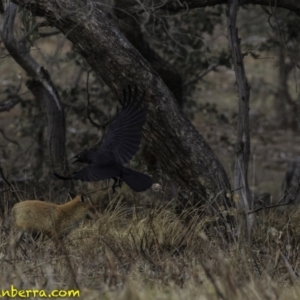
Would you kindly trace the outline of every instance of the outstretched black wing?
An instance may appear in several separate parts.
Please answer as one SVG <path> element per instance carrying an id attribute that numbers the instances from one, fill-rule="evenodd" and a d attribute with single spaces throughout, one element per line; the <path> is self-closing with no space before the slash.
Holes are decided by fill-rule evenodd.
<path id="1" fill-rule="evenodd" d="M 144 93 L 138 101 L 138 91 L 135 87 L 133 95 L 130 86 L 128 89 L 128 94 L 124 89 L 124 94 L 122 104 L 122 109 L 113 122 L 109 129 L 100 151 L 108 151 L 112 153 L 116 161 L 117 162 L 122 165 L 132 159 L 138 150 L 142 135 L 142 128 L 146 118 L 147 105 L 142 104 L 144 96 Z"/>

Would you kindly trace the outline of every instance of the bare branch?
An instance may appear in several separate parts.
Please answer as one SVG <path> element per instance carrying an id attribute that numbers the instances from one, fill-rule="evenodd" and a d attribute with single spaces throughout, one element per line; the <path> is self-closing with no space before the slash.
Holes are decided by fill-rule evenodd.
<path id="1" fill-rule="evenodd" d="M 21 98 L 18 96 L 16 95 L 12 98 L 14 99 L 6 100 L 0 103 L 0 112 L 8 111 L 12 109 L 14 107 L 19 103 L 21 102 Z"/>
<path id="2" fill-rule="evenodd" d="M 293 197 L 289 199 L 290 200 L 286 202 L 273 205 L 266 206 L 258 208 L 254 210 L 248 212 L 248 214 L 250 214 L 258 212 L 262 210 L 267 209 L 283 206 L 289 205 L 295 202 L 295 201 L 300 190 L 300 182 L 299 180 L 296 191 L 295 192 Z M 282 197 L 285 198 L 285 195 Z"/>
<path id="3" fill-rule="evenodd" d="M 205 70 L 197 75 L 192 79 L 189 81 L 184 83 L 184 87 L 191 85 L 193 85 L 193 84 L 198 82 L 199 81 L 212 71 L 216 71 L 218 66 L 220 65 L 218 64 L 214 64 L 210 66 Z"/>
<path id="4" fill-rule="evenodd" d="M 295 200 L 296 199 L 291 198 L 290 200 L 284 203 L 281 203 L 273 205 L 266 206 L 260 207 L 254 210 L 248 212 L 248 214 L 252 214 L 258 212 L 262 210 L 273 208 L 280 207 L 280 206 L 284 206 L 292 204 Z"/>
<path id="5" fill-rule="evenodd" d="M 17 5 L 13 3 L 9 2 L 6 10 L 3 22 L 1 28 L 1 36 L 4 44 L 6 48 L 11 55 L 22 68 L 27 72 L 29 76 L 39 81 L 52 97 L 56 104 L 59 110 L 61 111 L 61 105 L 54 88 L 52 82 L 47 80 L 44 73 L 42 68 L 32 57 L 26 47 L 24 39 L 18 42 L 14 34 L 14 23 L 17 10 Z"/>
<path id="6" fill-rule="evenodd" d="M 6 48 L 14 59 L 27 73 L 32 78 L 27 81 L 27 86 L 44 109 L 45 114 L 47 118 L 48 145 L 48 149 L 50 156 L 52 171 L 65 172 L 69 169 L 66 154 L 65 139 L 66 139 L 64 110 L 60 100 L 59 96 L 47 70 L 40 66 L 38 62 L 30 55 L 29 49 L 27 49 L 26 44 L 25 37 L 19 41 L 15 37 L 14 25 L 18 6 L 12 2 L 8 2 L 1 28 L 1 37 Z M 41 22 L 38 26 L 47 26 L 49 22 Z M 73 184 L 71 183 L 64 183 L 64 188 Z M 62 197 L 62 193 L 59 194 L 56 198 Z"/>
<path id="7" fill-rule="evenodd" d="M 62 33 L 59 31 L 52 31 L 54 32 L 43 33 L 39 33 L 39 37 L 42 38 L 48 37 L 60 34 Z"/>
<path id="8" fill-rule="evenodd" d="M 236 23 L 239 0 L 229 0 L 228 29 L 228 33 L 229 43 L 231 51 L 237 85 L 238 86 L 239 106 L 236 151 L 236 158 L 234 176 L 234 185 L 235 189 L 242 187 L 235 195 L 238 195 L 237 202 L 238 206 L 242 211 L 247 212 L 252 205 L 250 190 L 248 184 L 248 167 L 250 152 L 249 114 L 249 107 L 250 89 L 246 77 L 244 66 L 243 57 L 240 46 L 240 40 L 238 36 L 238 31 L 236 27 Z M 245 214 L 248 239 L 250 239 L 251 225 L 251 221 L 247 214 Z"/>
<path id="9" fill-rule="evenodd" d="M 43 23 L 41 21 L 40 23 L 38 22 L 32 26 L 28 32 L 26 32 L 26 34 L 20 39 L 19 43 L 25 43 L 27 38 L 36 30 L 41 26 L 39 25 Z"/>

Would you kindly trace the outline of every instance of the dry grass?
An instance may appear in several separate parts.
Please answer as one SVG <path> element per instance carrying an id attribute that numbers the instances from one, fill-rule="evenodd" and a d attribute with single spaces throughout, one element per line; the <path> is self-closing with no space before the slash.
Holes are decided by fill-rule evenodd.
<path id="1" fill-rule="evenodd" d="M 152 208 L 135 210 L 127 208 L 118 196 L 104 213 L 96 215 L 94 220 L 88 220 L 66 238 L 61 249 L 55 248 L 53 241 L 45 239 L 35 242 L 24 239 L 18 248 L 16 260 L 9 260 L 2 256 L 0 267 L 0 289 L 9 288 L 12 283 L 16 288 L 29 289 L 44 289 L 48 291 L 55 289 L 79 288 L 83 299 L 236 299 L 299 299 L 300 290 L 297 284 L 297 269 L 300 261 L 298 255 L 300 233 L 299 211 L 289 215 L 278 212 L 262 212 L 256 217 L 251 247 L 246 244 L 227 242 L 219 237 L 216 228 L 208 227 L 209 220 L 201 217 L 193 210 L 184 211 L 181 215 L 176 215 L 168 203 Z M 0 252 L 5 255 L 9 235 L 6 227 L 2 227 Z M 190 222 L 185 222 L 187 215 Z"/>

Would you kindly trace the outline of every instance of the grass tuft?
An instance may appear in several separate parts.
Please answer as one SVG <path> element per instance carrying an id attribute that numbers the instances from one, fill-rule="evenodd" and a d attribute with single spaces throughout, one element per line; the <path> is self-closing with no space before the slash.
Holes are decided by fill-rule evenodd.
<path id="1" fill-rule="evenodd" d="M 298 299 L 300 292 L 297 283 L 299 259 L 298 255 L 299 243 L 299 212 L 285 213 L 275 211 L 261 212 L 256 216 L 251 248 L 246 244 L 230 243 L 224 244 L 224 240 L 214 230 L 208 218 L 202 218 L 192 209 L 186 210 L 179 216 L 168 207 L 161 205 L 157 207 L 140 209 L 128 209 L 120 196 L 115 198 L 102 214 L 97 214 L 93 220 L 87 220 L 63 240 L 63 252 L 55 247 L 53 241 L 48 239 L 40 240 L 25 239 L 20 243 L 15 260 L 8 260 L 5 255 L 9 234 L 7 229 L 2 228 L 0 251 L 1 251 L 0 280 L 2 289 L 9 288 L 12 283 L 16 288 L 55 289 L 79 288 L 83 299 L 163 299 Z"/>

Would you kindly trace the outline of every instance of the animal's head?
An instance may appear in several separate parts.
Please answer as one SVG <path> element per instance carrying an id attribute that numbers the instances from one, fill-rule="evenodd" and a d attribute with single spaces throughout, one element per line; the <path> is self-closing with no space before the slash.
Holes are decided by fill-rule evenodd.
<path id="1" fill-rule="evenodd" d="M 69 207 L 73 207 L 74 209 L 74 213 L 84 214 L 86 212 L 92 207 L 92 203 L 90 198 L 85 194 L 81 194 L 83 195 L 79 195 L 74 198 L 69 202 L 72 205 Z"/>
<path id="2" fill-rule="evenodd" d="M 74 159 L 73 164 L 77 162 L 86 163 L 90 163 L 91 158 L 91 154 L 94 152 L 93 149 L 89 148 L 90 149 L 86 149 L 81 152 L 72 158 Z"/>

